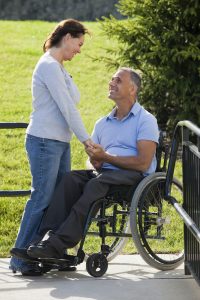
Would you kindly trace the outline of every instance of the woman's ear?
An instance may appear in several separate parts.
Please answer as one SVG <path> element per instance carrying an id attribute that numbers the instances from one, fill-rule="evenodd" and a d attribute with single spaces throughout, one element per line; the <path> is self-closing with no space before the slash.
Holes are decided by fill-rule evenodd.
<path id="1" fill-rule="evenodd" d="M 69 33 L 67 33 L 64 37 L 64 38 L 66 41 L 72 38 L 71 34 Z"/>

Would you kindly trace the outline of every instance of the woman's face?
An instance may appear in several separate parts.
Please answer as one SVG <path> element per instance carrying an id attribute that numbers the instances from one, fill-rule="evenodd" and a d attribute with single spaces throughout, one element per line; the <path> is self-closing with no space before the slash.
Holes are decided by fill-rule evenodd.
<path id="1" fill-rule="evenodd" d="M 82 35 L 79 37 L 75 38 L 70 35 L 72 34 L 68 34 L 64 36 L 62 42 L 62 46 L 61 46 L 63 54 L 63 60 L 72 60 L 75 55 L 81 53 L 81 48 L 84 43 L 84 35 Z"/>

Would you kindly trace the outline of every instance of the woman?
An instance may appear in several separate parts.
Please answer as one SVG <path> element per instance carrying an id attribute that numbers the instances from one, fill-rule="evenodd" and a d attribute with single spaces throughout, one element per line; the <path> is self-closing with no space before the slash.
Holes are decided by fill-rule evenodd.
<path id="1" fill-rule="evenodd" d="M 30 165 L 32 180 L 31 196 L 26 205 L 15 245 L 18 248 L 26 248 L 34 238 L 41 221 L 44 211 L 48 206 L 55 187 L 58 183 L 65 172 L 70 171 L 70 141 L 73 132 L 80 141 L 87 147 L 93 144 L 90 138 L 86 131 L 76 106 L 79 101 L 80 96 L 77 88 L 70 75 L 65 69 L 63 65 L 64 61 L 72 60 L 75 55 L 81 53 L 81 48 L 84 43 L 84 35 L 89 31 L 79 22 L 72 19 L 68 19 L 59 23 L 44 43 L 43 49 L 45 53 L 38 62 L 33 73 L 32 86 L 33 111 L 30 117 L 30 123 L 26 132 L 26 149 Z M 28 263 L 16 258 L 12 258 L 10 262 L 10 268 L 14 272 L 19 271 L 24 275 L 40 275 L 41 271 L 35 264 Z"/>

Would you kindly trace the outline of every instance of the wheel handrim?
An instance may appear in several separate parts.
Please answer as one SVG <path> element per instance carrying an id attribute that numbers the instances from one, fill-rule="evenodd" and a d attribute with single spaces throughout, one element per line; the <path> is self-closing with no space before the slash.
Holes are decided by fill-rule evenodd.
<path id="1" fill-rule="evenodd" d="M 177 251 L 177 253 L 165 253 L 168 244 L 172 243 L 173 241 L 172 231 L 172 227 L 175 224 L 170 224 L 171 220 L 167 220 L 168 214 L 172 220 L 175 213 L 177 218 L 179 217 L 173 207 L 163 198 L 164 191 L 164 187 L 165 179 L 159 180 L 152 185 L 150 190 L 149 186 L 146 191 L 143 195 L 140 202 L 138 212 L 138 229 L 141 237 L 141 241 L 144 247 L 148 253 L 154 259 L 162 264 L 175 264 L 183 258 L 183 251 Z M 153 196 L 153 194 L 157 193 L 157 197 L 151 197 L 151 201 L 157 201 L 152 206 L 151 203 L 145 204 L 148 202 L 147 198 L 150 194 L 149 193 Z M 179 224 L 178 229 L 176 235 L 179 230 L 180 238 L 183 243 L 183 227 L 181 230 L 180 227 L 184 225 Z M 182 195 L 181 187 L 177 184 L 173 182 L 172 190 L 177 189 Z M 166 242 L 162 242 L 164 237 Z M 183 250 L 183 245 L 181 247 Z M 155 230 L 157 231 L 155 234 Z M 158 242 L 156 242 L 156 238 Z"/>

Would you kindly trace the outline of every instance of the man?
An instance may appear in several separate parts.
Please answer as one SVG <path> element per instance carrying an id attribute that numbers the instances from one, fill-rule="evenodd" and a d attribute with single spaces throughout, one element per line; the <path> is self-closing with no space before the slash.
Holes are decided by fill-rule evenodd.
<path id="1" fill-rule="evenodd" d="M 50 230 L 51 233 L 46 240 L 30 245 L 27 251 L 28 255 L 32 257 L 47 258 L 62 258 L 65 250 L 73 247 L 82 239 L 85 222 L 91 205 L 94 201 L 105 196 L 109 189 L 110 185 L 132 185 L 137 183 L 145 176 L 155 171 L 156 165 L 155 154 L 159 136 L 157 122 L 154 116 L 147 112 L 137 101 L 138 94 L 141 84 L 140 76 L 136 72 L 129 68 L 120 68 L 114 75 L 109 84 L 109 98 L 115 102 L 116 106 L 111 113 L 97 122 L 92 135 L 92 139 L 94 143 L 93 147 L 88 147 L 86 151 L 95 170 L 86 170 L 72 171 L 66 174 L 55 191 L 50 205 L 42 221 L 38 234 L 41 240 L 46 233 Z"/>

